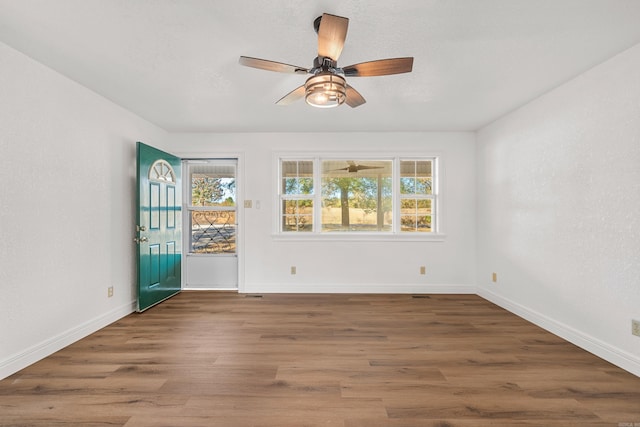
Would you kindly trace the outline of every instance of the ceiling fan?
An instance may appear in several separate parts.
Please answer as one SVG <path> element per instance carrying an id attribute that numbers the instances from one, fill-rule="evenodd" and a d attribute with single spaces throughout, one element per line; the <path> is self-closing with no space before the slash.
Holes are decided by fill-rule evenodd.
<path id="1" fill-rule="evenodd" d="M 384 167 L 380 166 L 373 166 L 361 165 L 357 164 L 353 161 L 347 161 L 348 165 L 348 166 L 344 168 L 334 169 L 334 171 L 346 171 L 350 173 L 355 173 L 361 170 L 372 169 L 381 169 Z"/>
<path id="2" fill-rule="evenodd" d="M 276 102 L 277 105 L 288 105 L 304 97 L 308 104 L 316 107 L 325 108 L 335 107 L 345 103 L 353 108 L 360 106 L 366 102 L 360 93 L 347 83 L 345 77 L 364 77 L 390 75 L 411 72 L 413 64 L 413 57 L 405 57 L 370 61 L 351 65 L 341 68 L 337 67 L 337 61 L 343 49 L 348 27 L 348 18 L 325 13 L 314 20 L 314 28 L 318 35 L 318 53 L 313 62 L 313 68 L 307 68 L 253 57 L 241 56 L 239 61 L 241 65 L 276 72 L 303 74 L 311 74 L 304 84 L 295 89 Z"/>

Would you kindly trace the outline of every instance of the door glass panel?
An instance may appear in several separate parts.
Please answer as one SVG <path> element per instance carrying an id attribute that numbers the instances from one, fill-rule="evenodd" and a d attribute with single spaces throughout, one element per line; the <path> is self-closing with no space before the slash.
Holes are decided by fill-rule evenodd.
<path id="1" fill-rule="evenodd" d="M 175 172 L 170 164 L 166 160 L 160 159 L 153 163 L 149 170 L 148 179 L 151 181 L 159 182 L 176 183 L 176 176 Z"/>
<path id="2" fill-rule="evenodd" d="M 189 166 L 192 189 L 190 203 L 193 206 L 220 206 L 233 207 L 236 203 L 236 190 L 235 165 L 230 165 L 195 164 Z"/>
<path id="3" fill-rule="evenodd" d="M 190 254 L 235 254 L 237 249 L 236 244 L 237 225 L 236 210 L 236 167 L 235 163 L 217 160 L 209 161 L 196 161 L 188 163 L 188 170 L 191 187 L 188 208 L 190 212 L 189 218 L 191 229 Z"/>

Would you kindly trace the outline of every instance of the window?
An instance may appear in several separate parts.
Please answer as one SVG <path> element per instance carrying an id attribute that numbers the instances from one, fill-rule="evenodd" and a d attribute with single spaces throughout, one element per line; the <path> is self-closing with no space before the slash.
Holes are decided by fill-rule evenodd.
<path id="1" fill-rule="evenodd" d="M 379 157 L 353 156 L 304 158 L 279 156 L 278 160 L 279 168 L 278 180 L 279 234 L 316 234 L 335 235 L 339 233 L 386 235 L 428 235 L 438 233 L 437 210 L 438 206 L 437 177 L 437 157 L 403 157 L 397 156 Z"/>
<path id="2" fill-rule="evenodd" d="M 313 172 L 313 161 L 307 160 L 283 160 L 281 164 L 281 186 L 280 191 L 282 195 L 281 204 L 282 231 L 288 231 L 309 232 L 313 230 L 313 195 L 314 191 Z"/>
<path id="3" fill-rule="evenodd" d="M 322 183 L 321 198 L 322 202 L 321 223 L 321 229 L 326 232 L 347 231 L 392 231 L 392 160 L 350 160 L 334 159 L 321 161 L 322 174 L 321 179 Z"/>
<path id="4" fill-rule="evenodd" d="M 189 250 L 189 254 L 236 254 L 236 248 L 236 166 L 235 161 L 215 160 L 208 161 L 186 161 L 191 190 L 187 207 L 191 231 Z"/>
<path id="5" fill-rule="evenodd" d="M 434 198 L 433 191 L 433 176 L 432 172 L 433 160 L 400 160 L 400 221 L 401 231 L 414 232 L 432 232 Z"/>

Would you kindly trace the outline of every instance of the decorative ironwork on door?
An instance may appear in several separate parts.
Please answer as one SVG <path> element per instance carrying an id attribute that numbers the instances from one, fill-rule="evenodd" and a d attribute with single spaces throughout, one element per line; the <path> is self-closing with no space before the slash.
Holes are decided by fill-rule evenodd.
<path id="1" fill-rule="evenodd" d="M 191 215 L 192 227 L 192 245 L 191 252 L 204 254 L 225 253 L 236 253 L 236 218 L 235 211 L 192 211 Z"/>

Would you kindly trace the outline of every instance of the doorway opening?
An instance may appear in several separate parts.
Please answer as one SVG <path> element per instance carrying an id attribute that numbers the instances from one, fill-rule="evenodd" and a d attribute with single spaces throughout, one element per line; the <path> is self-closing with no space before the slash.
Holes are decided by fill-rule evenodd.
<path id="1" fill-rule="evenodd" d="M 184 183 L 184 249 L 185 261 L 183 289 L 205 289 L 238 290 L 238 240 L 237 181 L 238 159 L 183 159 Z"/>

